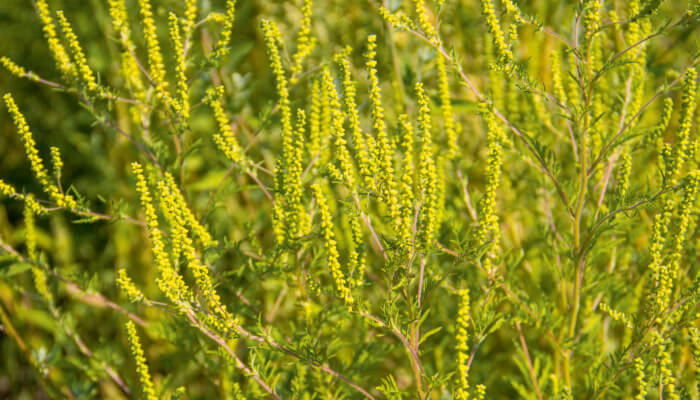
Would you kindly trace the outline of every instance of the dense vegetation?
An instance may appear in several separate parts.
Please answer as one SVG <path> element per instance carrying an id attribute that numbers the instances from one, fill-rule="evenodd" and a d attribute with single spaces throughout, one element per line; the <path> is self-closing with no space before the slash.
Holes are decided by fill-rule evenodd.
<path id="1" fill-rule="evenodd" d="M 0 126 L 0 398 L 375 399 L 699 399 L 700 349 L 700 264 L 697 82 L 699 2 L 648 0 L 382 0 L 332 1 L 292 0 L 7 0 L 0 2 L 0 83 L 3 104 Z"/>

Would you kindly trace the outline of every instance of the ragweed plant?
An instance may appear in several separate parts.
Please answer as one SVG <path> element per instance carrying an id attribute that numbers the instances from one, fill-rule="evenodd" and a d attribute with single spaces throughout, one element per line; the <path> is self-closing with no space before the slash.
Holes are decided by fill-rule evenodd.
<path id="1" fill-rule="evenodd" d="M 0 397 L 221 399 L 698 399 L 700 269 L 698 137 L 697 42 L 700 2 L 582 0 L 573 2 L 496 0 L 328 1 L 101 0 L 76 5 L 52 0 L 0 4 L 0 82 L 5 109 L 0 121 L 0 283 Z"/>

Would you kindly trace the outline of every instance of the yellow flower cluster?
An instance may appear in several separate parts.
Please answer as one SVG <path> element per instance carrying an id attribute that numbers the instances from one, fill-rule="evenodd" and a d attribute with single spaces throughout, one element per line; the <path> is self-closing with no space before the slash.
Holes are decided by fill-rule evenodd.
<path id="1" fill-rule="evenodd" d="M 434 43 L 439 43 L 439 36 L 435 28 L 429 19 L 427 10 L 424 3 L 424 0 L 414 0 L 413 2 L 419 25 L 429 40 L 430 40 Z"/>
<path id="2" fill-rule="evenodd" d="M 155 388 L 152 381 L 146 359 L 134 323 L 129 320 L 126 324 L 127 333 L 131 348 L 131 351 L 136 363 L 137 369 L 137 374 L 141 383 L 143 397 L 147 400 L 155 400 L 159 399 L 156 395 Z"/>
<path id="3" fill-rule="evenodd" d="M 608 315 L 614 320 L 621 323 L 630 329 L 634 327 L 631 320 L 629 316 L 624 313 L 618 311 L 611 308 L 608 304 L 601 302 L 600 305 L 600 309 Z"/>
<path id="4" fill-rule="evenodd" d="M 183 26 L 184 37 L 186 38 L 190 37 L 194 28 L 197 16 L 198 9 L 197 4 L 197 0 L 185 0 L 185 8 Z"/>
<path id="5" fill-rule="evenodd" d="M 102 94 L 101 90 L 98 86 L 95 76 L 88 63 L 78 39 L 63 12 L 60 9 L 57 13 L 58 21 L 64 36 L 72 52 L 73 59 L 80 75 L 89 92 L 93 94 Z"/>
<path id="6" fill-rule="evenodd" d="M 680 125 L 678 129 L 678 138 L 673 157 L 671 161 L 671 166 L 667 172 L 671 185 L 677 184 L 684 164 L 688 157 L 692 144 L 691 132 L 696 108 L 697 80 L 696 82 L 697 73 L 694 68 L 689 68 L 683 78 L 683 90 L 681 108 Z"/>
<path id="7" fill-rule="evenodd" d="M 452 158 L 456 157 L 458 153 L 458 149 L 456 127 L 450 97 L 450 92 L 447 71 L 445 63 L 445 59 L 439 52 L 436 57 L 438 73 L 438 82 L 442 115 L 443 121 L 443 126 L 445 133 L 448 147 L 449 157 Z"/>
<path id="8" fill-rule="evenodd" d="M 25 118 L 17 106 L 11 94 L 7 93 L 4 98 L 8 110 L 12 116 L 19 135 L 22 141 L 28 158 L 35 176 L 41 185 L 44 191 L 61 207 L 70 210 L 78 210 L 78 205 L 75 199 L 70 195 L 62 193 L 57 186 L 49 181 L 48 174 L 44 166 L 42 158 L 40 156 L 31 132 Z"/>
<path id="9" fill-rule="evenodd" d="M 161 202 L 161 208 L 166 219 L 170 226 L 173 240 L 173 257 L 177 260 L 180 254 L 184 255 L 187 265 L 195 279 L 199 292 L 213 314 L 207 315 L 207 322 L 219 332 L 228 333 L 238 321 L 230 314 L 217 293 L 212 282 L 207 268 L 198 256 L 191 237 L 188 233 L 188 228 L 193 231 L 191 222 L 194 218 L 185 203 L 171 175 L 166 172 L 163 180 L 159 181 L 157 187 Z M 200 233 L 203 229 L 198 223 Z"/>
<path id="10" fill-rule="evenodd" d="M 499 63 L 508 64 L 513 61 L 513 55 L 509 46 L 506 42 L 505 36 L 501 28 L 500 23 L 496 15 L 495 9 L 492 0 L 481 0 L 482 12 L 486 19 L 486 23 L 494 41 L 499 59 Z"/>
<path id="11" fill-rule="evenodd" d="M 559 54 L 558 52 L 553 50 L 550 54 L 550 71 L 552 78 L 552 87 L 554 94 L 558 101 L 562 103 L 566 102 L 567 97 L 564 89 L 561 72 L 561 66 Z"/>
<path id="12" fill-rule="evenodd" d="M 321 219 L 321 225 L 324 238 L 324 243 L 327 255 L 328 264 L 340 298 L 352 309 L 354 302 L 353 297 L 342 270 L 339 260 L 339 254 L 337 248 L 337 243 L 335 239 L 334 227 L 326 198 L 320 185 L 317 182 L 313 187 Z"/>
<path id="13" fill-rule="evenodd" d="M 304 59 L 313 51 L 317 40 L 311 36 L 311 18 L 312 14 L 313 0 L 304 0 L 302 11 L 303 14 L 300 31 L 298 35 L 296 52 L 293 56 L 293 62 L 290 71 L 290 82 L 292 85 L 297 82 L 302 71 L 303 63 Z"/>
<path id="14" fill-rule="evenodd" d="M 655 330 L 652 333 L 651 345 L 656 351 L 656 356 L 659 361 L 660 379 L 663 384 L 663 389 L 667 395 L 662 397 L 671 400 L 679 400 L 680 397 L 676 390 L 676 378 L 673 376 L 674 372 L 671 368 L 671 351 L 667 347 L 666 341 L 661 336 L 659 332 Z"/>
<path id="15" fill-rule="evenodd" d="M 38 255 L 36 251 L 37 243 L 36 231 L 34 213 L 32 209 L 25 204 L 24 210 L 25 228 L 25 241 L 28 255 L 30 260 L 34 261 L 38 261 Z"/>
<path id="16" fill-rule="evenodd" d="M 352 236 L 352 247 L 349 258 L 350 282 L 352 288 L 360 286 L 364 280 L 366 261 L 363 248 L 364 244 L 364 239 L 362 229 L 360 222 L 360 218 L 357 212 L 352 212 L 349 217 L 350 221 L 350 228 Z"/>
<path id="17" fill-rule="evenodd" d="M 217 241 L 212 239 L 211 235 L 207 230 L 198 220 L 187 205 L 184 198 L 171 174 L 167 173 L 165 175 L 165 180 L 169 193 L 173 198 L 173 203 L 177 211 L 184 219 L 185 226 L 191 231 L 194 236 L 198 238 L 199 242 L 202 247 L 209 247 L 217 245 Z"/>
<path id="18" fill-rule="evenodd" d="M 323 105 L 324 97 L 322 93 L 320 81 L 314 80 L 312 83 L 310 97 L 309 127 L 307 151 L 309 159 L 311 160 L 319 156 L 321 139 L 321 114 Z"/>
<path id="19" fill-rule="evenodd" d="M 229 160 L 235 163 L 241 164 L 245 163 L 245 158 L 243 152 L 238 143 L 235 137 L 229 120 L 220 102 L 224 92 L 224 88 L 221 86 L 208 89 L 206 99 L 207 103 L 212 109 L 219 128 L 219 133 L 214 135 L 214 140 L 217 146 Z"/>
<path id="20" fill-rule="evenodd" d="M 223 22 L 224 25 L 219 35 L 219 38 L 216 46 L 216 50 L 212 53 L 215 58 L 221 58 L 228 54 L 230 50 L 229 46 L 235 20 L 236 0 L 227 0 L 226 5 L 226 11 L 225 18 Z"/>
<path id="21" fill-rule="evenodd" d="M 15 199 L 21 200 L 25 202 L 25 205 L 29 207 L 33 214 L 37 215 L 41 215 L 46 214 L 47 210 L 40 205 L 33 197 L 31 194 L 24 195 L 17 192 L 14 187 L 1 180 L 0 181 L 0 194 Z"/>
<path id="22" fill-rule="evenodd" d="M 482 384 L 478 384 L 477 383 L 476 388 L 475 400 L 482 400 L 485 398 L 486 386 Z"/>
<path id="23" fill-rule="evenodd" d="M 181 34 L 177 16 L 173 12 L 169 12 L 169 16 L 170 34 L 175 55 L 175 68 L 177 83 L 177 101 L 172 102 L 176 111 L 180 116 L 181 121 L 186 123 L 189 119 L 190 115 L 190 107 L 188 90 L 189 90 L 186 74 L 185 53 L 183 41 Z"/>
<path id="24" fill-rule="evenodd" d="M 143 31 L 146 42 L 149 68 L 149 72 L 155 86 L 155 92 L 157 97 L 167 105 L 171 104 L 170 96 L 167 90 L 168 84 L 166 77 L 165 68 L 158 38 L 151 4 L 149 0 L 138 0 L 143 26 Z"/>
<path id="25" fill-rule="evenodd" d="M 670 279 L 675 282 L 679 277 L 680 267 L 680 263 L 684 249 L 684 245 L 693 213 L 694 206 L 696 202 L 698 189 L 700 185 L 700 170 L 696 170 L 688 174 L 688 180 L 686 184 L 683 197 L 678 208 L 678 219 L 676 223 L 677 230 L 670 248 L 669 263 L 669 271 Z"/>
<path id="26" fill-rule="evenodd" d="M 468 378 L 469 368 L 468 361 L 469 357 L 468 334 L 468 329 L 471 321 L 470 310 L 470 303 L 469 290 L 465 288 L 459 291 L 460 301 L 457 322 L 457 362 L 458 386 L 455 395 L 456 400 L 469 400 L 469 385 Z"/>
<path id="27" fill-rule="evenodd" d="M 600 0 L 586 0 L 584 5 L 585 9 L 585 13 L 583 18 L 583 22 L 585 31 L 586 41 L 590 41 L 593 37 L 600 27 L 600 9 L 602 5 Z"/>
<path id="28" fill-rule="evenodd" d="M 521 11 L 517 5 L 511 0 L 500 0 L 507 13 L 512 15 L 514 20 L 518 24 L 524 24 L 528 22 L 526 20 L 523 16 Z"/>
<path id="29" fill-rule="evenodd" d="M 630 177 L 632 164 L 632 160 L 629 152 L 625 152 L 622 156 L 622 162 L 618 176 L 618 184 L 619 196 L 624 203 L 629 189 L 630 181 Z"/>
<path id="30" fill-rule="evenodd" d="M 644 363 L 641 358 L 637 357 L 634 362 L 634 367 L 637 386 L 639 387 L 639 391 L 635 397 L 635 400 L 645 400 L 647 393 L 645 377 Z"/>
<path id="31" fill-rule="evenodd" d="M 670 221 L 672 216 L 672 203 L 670 198 L 665 200 L 662 213 L 656 215 L 653 224 L 650 250 L 651 258 L 650 268 L 654 275 L 656 284 L 655 299 L 655 303 L 658 309 L 662 310 L 665 308 L 670 291 L 671 284 L 667 266 L 663 264 L 663 256 L 662 254 Z"/>
<path id="32" fill-rule="evenodd" d="M 663 109 L 660 120 L 649 135 L 644 137 L 644 144 L 647 145 L 651 143 L 660 142 L 656 144 L 663 144 L 662 136 L 668 127 L 672 116 L 673 110 L 673 101 L 670 97 L 664 99 L 664 104 Z"/>
<path id="33" fill-rule="evenodd" d="M 350 68 L 350 62 L 348 58 L 351 52 L 351 48 L 347 47 L 343 52 L 337 55 L 336 60 L 343 74 L 343 81 L 344 99 L 349 125 L 352 140 L 354 144 L 355 157 L 358 165 L 359 172 L 363 179 L 364 184 L 368 187 L 374 189 L 376 183 L 373 175 L 371 171 L 371 164 L 364 133 L 360 126 L 360 119 L 356 101 L 357 95 L 355 84 L 352 79 Z"/>
<path id="34" fill-rule="evenodd" d="M 302 202 L 303 191 L 302 182 L 302 175 L 303 171 L 302 160 L 304 149 L 304 139 L 306 127 L 306 115 L 303 109 L 297 109 L 297 126 L 288 149 L 289 157 L 284 161 L 287 167 L 285 177 L 284 190 L 287 209 L 287 215 L 288 219 L 286 223 L 288 235 L 292 237 L 298 237 L 307 233 L 309 228 L 308 220 Z"/>
<path id="35" fill-rule="evenodd" d="M 395 228 L 399 233 L 398 237 L 402 246 L 408 247 L 411 243 L 413 238 L 413 229 L 414 211 L 413 207 L 414 197 L 414 173 L 415 169 L 414 162 L 414 130 L 406 114 L 399 115 L 399 123 L 402 134 L 402 141 L 403 159 L 401 179 L 399 183 L 399 189 L 401 205 L 401 217 L 395 221 Z"/>
<path id="36" fill-rule="evenodd" d="M 429 105 L 429 100 L 421 82 L 415 83 L 415 90 L 417 95 L 418 109 L 418 135 L 420 147 L 420 164 L 418 176 L 418 180 L 419 186 L 423 194 L 423 199 L 421 203 L 422 228 L 421 233 L 424 247 L 431 246 L 440 223 L 437 210 L 439 197 L 438 190 L 438 180 L 436 163 L 434 157 L 434 151 L 432 137 L 432 129 Z"/>
<path id="37" fill-rule="evenodd" d="M 137 189 L 140 194 L 141 204 L 144 210 L 153 253 L 160 276 L 157 281 L 160 289 L 172 303 L 177 304 L 182 300 L 190 300 L 192 297 L 183 279 L 172 266 L 168 255 L 165 250 L 162 231 L 161 232 L 157 215 L 144 173 L 143 168 L 139 163 L 134 162 L 131 166 L 134 174 L 137 180 Z"/>
<path id="38" fill-rule="evenodd" d="M 365 65 L 369 76 L 370 84 L 370 92 L 369 94 L 372 107 L 373 128 L 376 136 L 377 148 L 375 160 L 380 166 L 379 173 L 383 180 L 382 191 L 384 199 L 388 206 L 391 219 L 396 221 L 399 217 L 399 205 L 398 196 L 395 183 L 393 163 L 393 148 L 386 131 L 385 117 L 382 102 L 377 69 L 376 50 L 376 35 L 369 35 L 368 41 Z"/>
<path id="39" fill-rule="evenodd" d="M 145 95 L 144 86 L 141 77 L 141 72 L 133 55 L 136 47 L 131 39 L 131 31 L 124 0 L 109 0 L 109 10 L 114 30 L 119 36 L 123 48 L 121 56 L 121 67 L 120 72 L 127 86 L 134 92 L 134 96 L 140 100 L 145 100 Z"/>
<path id="40" fill-rule="evenodd" d="M 55 146 L 51 146 L 50 149 L 52 161 L 54 175 L 59 182 L 63 165 L 63 161 L 62 161 L 59 149 Z"/>
<path id="41" fill-rule="evenodd" d="M 393 14 L 384 7 L 380 5 L 379 12 L 382 18 L 391 26 L 400 29 L 411 29 L 416 30 L 417 28 L 413 20 L 404 14 Z"/>
<path id="42" fill-rule="evenodd" d="M 131 302 L 137 302 L 143 299 L 144 297 L 143 293 L 137 288 L 131 279 L 127 274 L 126 269 L 120 269 L 118 272 L 118 276 L 116 281 L 118 285 Z"/>
<path id="43" fill-rule="evenodd" d="M 293 133 L 288 84 L 278 47 L 282 42 L 281 35 L 276 24 L 272 21 L 262 20 L 261 25 L 263 31 L 270 62 L 275 78 L 276 86 L 279 98 L 279 106 L 281 118 L 283 146 L 288 147 L 291 142 Z"/>
<path id="44" fill-rule="evenodd" d="M 341 106 L 336 88 L 331 74 L 328 68 L 323 68 L 322 73 L 323 84 L 326 92 L 331 114 L 331 127 L 332 135 L 334 140 L 335 156 L 340 166 L 340 174 L 345 183 L 349 188 L 354 189 L 355 181 L 355 172 L 353 167 L 345 138 L 345 133 L 344 124 L 345 116 L 341 109 Z"/>
<path id="45" fill-rule="evenodd" d="M 39 258 L 37 251 L 37 238 L 35 220 L 35 213 L 33 208 L 33 204 L 28 201 L 25 204 L 24 210 L 25 226 L 25 238 L 28 255 L 30 260 L 37 265 L 32 266 L 32 275 L 33 273 L 35 287 L 40 296 L 44 298 L 49 304 L 53 303 L 53 296 L 48 287 L 46 276 L 43 270 L 38 266 Z M 33 200 L 30 194 L 27 199 Z"/>
<path id="46" fill-rule="evenodd" d="M 481 114 L 486 124 L 487 130 L 488 150 L 487 157 L 486 184 L 485 193 L 481 201 L 481 219 L 478 233 L 479 245 L 484 246 L 490 241 L 492 242 L 488 256 L 485 261 L 486 266 L 490 267 L 493 260 L 497 255 L 500 244 L 500 237 L 499 220 L 496 208 L 496 193 L 500 185 L 502 157 L 502 148 L 500 142 L 503 138 L 503 133 L 499 127 L 492 112 L 486 103 L 480 103 Z"/>
<path id="47" fill-rule="evenodd" d="M 0 59 L 0 64 L 4 67 L 13 75 L 17 77 L 22 78 L 29 77 L 30 79 L 35 76 L 32 74 L 28 74 L 26 70 L 21 66 L 20 66 L 15 63 L 7 57 L 3 56 Z"/>
<path id="48" fill-rule="evenodd" d="M 72 63 L 70 58 L 65 48 L 62 44 L 57 34 L 57 30 L 52 17 L 46 0 L 37 0 L 36 4 L 41 21 L 45 37 L 48 43 L 49 49 L 55 61 L 58 68 L 66 78 L 73 79 L 77 77 L 77 73 L 75 67 Z"/>

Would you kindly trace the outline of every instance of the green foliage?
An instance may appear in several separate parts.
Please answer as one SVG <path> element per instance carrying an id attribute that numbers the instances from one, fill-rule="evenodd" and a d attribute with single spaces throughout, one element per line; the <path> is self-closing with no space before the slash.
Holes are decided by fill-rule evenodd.
<path id="1" fill-rule="evenodd" d="M 697 82 L 699 3 L 695 1 L 413 0 L 311 1 L 216 0 L 7 0 L 0 3 L 0 79 L 4 104 L 0 125 L 0 398 L 294 399 L 699 399 L 700 365 L 700 264 Z"/>

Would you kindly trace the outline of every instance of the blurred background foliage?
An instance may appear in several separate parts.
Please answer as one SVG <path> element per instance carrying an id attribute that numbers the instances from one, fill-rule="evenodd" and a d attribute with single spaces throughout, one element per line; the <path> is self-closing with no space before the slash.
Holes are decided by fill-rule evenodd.
<path id="1" fill-rule="evenodd" d="M 3 69 L 0 73 L 0 93 L 11 92 L 25 114 L 44 160 L 49 160 L 48 146 L 60 147 L 65 164 L 62 181 L 73 186 L 95 211 L 137 217 L 141 214 L 128 165 L 142 156 L 135 147 L 105 124 L 97 123 L 73 96 L 11 75 Z M 228 300 L 242 287 L 262 310 L 275 308 L 278 289 L 284 285 L 273 277 L 253 276 L 238 242 L 268 222 L 270 209 L 258 206 L 266 199 L 245 177 L 234 176 L 216 193 L 229 167 L 210 139 L 217 128 L 208 108 L 196 105 L 191 122 L 192 153 L 186 161 L 188 199 L 216 236 L 228 238 L 217 273 L 227 281 L 217 289 Z M 246 145 L 271 171 L 280 148 L 278 116 L 272 113 L 277 97 L 259 26 L 261 17 L 277 20 L 289 47 L 301 21 L 300 0 L 238 0 L 231 53 L 219 70 L 196 77 L 192 99 L 201 99 L 214 78 L 227 85 L 226 108 Z M 146 318 L 159 320 L 157 309 L 131 306 L 115 285 L 116 271 L 124 267 L 146 294 L 158 294 L 146 232 L 140 226 L 121 222 L 83 223 L 68 213 L 54 213 L 38 220 L 39 247 L 52 266 L 90 292 L 98 292 Z M 311 74 L 345 45 L 353 45 L 355 65 L 360 67 L 367 34 L 378 33 L 382 44 L 395 43 L 396 58 L 392 56 L 392 46 L 380 45 L 379 64 L 386 100 L 407 95 L 416 79 L 435 83 L 434 51 L 407 34 L 394 32 L 391 38 L 377 12 L 378 0 L 323 0 L 314 5 L 313 35 L 320 41 L 307 64 Z M 29 272 L 0 267 L 0 299 L 35 357 L 54 366 L 55 380 L 65 382 L 77 398 L 120 398 L 123 393 L 97 370 L 60 328 L 48 310 L 34 304 L 40 300 L 24 289 L 32 286 Z M 193 349 L 204 348 L 197 335 L 176 322 L 163 317 L 142 336 L 151 370 L 160 388 L 169 393 L 186 384 L 189 398 L 225 398 L 227 390 L 218 386 L 227 374 L 239 374 L 206 352 L 193 353 Z M 69 287 L 51 279 L 61 313 L 61 324 L 72 327 L 99 358 L 117 366 L 131 388 L 138 386 L 123 327 L 126 318 L 101 300 L 72 291 Z M 516 260 L 527 252 L 529 259 L 551 262 L 543 239 L 548 227 L 527 211 L 543 208 L 535 197 L 515 196 L 542 185 L 541 177 L 528 171 L 515 151 L 505 156 L 503 203 L 510 205 L 500 216 L 511 231 L 503 233 Z M 57 81 L 61 78 L 51 59 L 32 0 L 4 0 L 0 2 L 0 53 L 44 78 Z M 50 0 L 51 8 L 65 11 L 83 45 L 88 61 L 103 81 L 118 82 L 119 48 L 110 24 L 107 0 Z M 463 67 L 479 87 L 489 87 L 484 50 L 486 29 L 477 0 L 448 0 L 441 18 L 443 35 L 460 56 Z M 452 98 L 462 131 L 459 170 L 469 177 L 476 199 L 481 195 L 485 146 L 472 94 L 454 83 Z M 697 45 L 697 32 L 692 26 L 678 28 L 650 42 L 647 68 L 650 90 L 673 77 L 668 71 L 679 71 L 687 64 Z M 46 398 L 40 382 L 15 342 L 0 331 L 0 398 L 27 399 Z M 20 190 L 36 193 L 42 192 L 33 176 L 12 121 L 4 108 L 0 115 L 0 177 Z M 509 385 L 495 385 L 506 374 L 498 370 L 511 368 L 516 338 L 495 334 L 485 343 L 476 360 L 489 359 L 490 371 L 474 367 L 470 378 L 489 387 L 489 398 L 516 398 L 517 392 Z M 551 87 L 548 56 L 555 43 L 525 27 L 520 37 L 517 57 L 528 62 L 531 74 Z M 566 1 L 531 0 L 520 2 L 524 11 L 538 17 L 564 35 L 571 33 L 574 7 Z M 21 203 L 4 199 L 0 203 L 0 237 L 22 251 L 24 233 Z M 650 217 L 642 212 L 621 239 L 636 249 L 628 254 L 630 264 L 646 260 Z M 167 10 L 182 12 L 183 2 L 176 0 L 153 0 L 160 37 L 167 37 Z M 428 356 L 436 363 L 454 358 L 443 333 L 428 340 Z M 456 316 L 456 306 L 445 291 L 435 294 L 451 300 L 432 310 L 447 322 Z M 685 1 L 665 1 L 657 20 L 678 16 L 686 6 Z M 201 0 L 200 15 L 224 11 L 223 0 Z M 137 43 L 142 44 L 136 1 L 127 1 Z M 308 95 L 309 80 L 303 78 L 292 90 L 294 102 Z M 655 169 L 651 156 L 648 164 L 635 161 L 635 172 L 641 176 Z M 458 184 L 453 186 L 448 206 L 462 209 Z M 215 34 L 205 25 L 198 43 L 211 46 Z M 659 118 L 660 102 L 643 116 L 648 125 Z M 403 88 L 389 85 L 394 68 L 401 71 Z M 364 71 L 357 72 L 362 92 L 367 91 Z M 177 335 L 185 346 L 175 346 L 166 339 Z M 401 7 L 402 0 L 389 0 L 391 10 Z M 522 114 L 522 123 L 535 122 L 532 115 Z M 369 351 L 388 352 L 380 342 Z M 477 279 L 474 272 L 463 272 L 464 279 Z M 129 115 L 117 108 L 113 114 L 126 119 Z M 269 234 L 259 238 L 264 244 L 273 241 Z M 554 137 L 548 144 L 566 146 Z M 454 333 L 454 327 L 444 326 L 444 333 Z M 542 269 L 540 279 L 553 270 Z M 391 367 L 374 365 L 378 372 Z M 457 232 L 460 221 L 450 221 Z M 574 160 L 560 159 L 562 166 Z M 339 385 L 334 381 L 318 385 Z M 216 191 L 214 206 L 209 202 Z M 539 268 L 537 263 L 524 268 Z"/>

